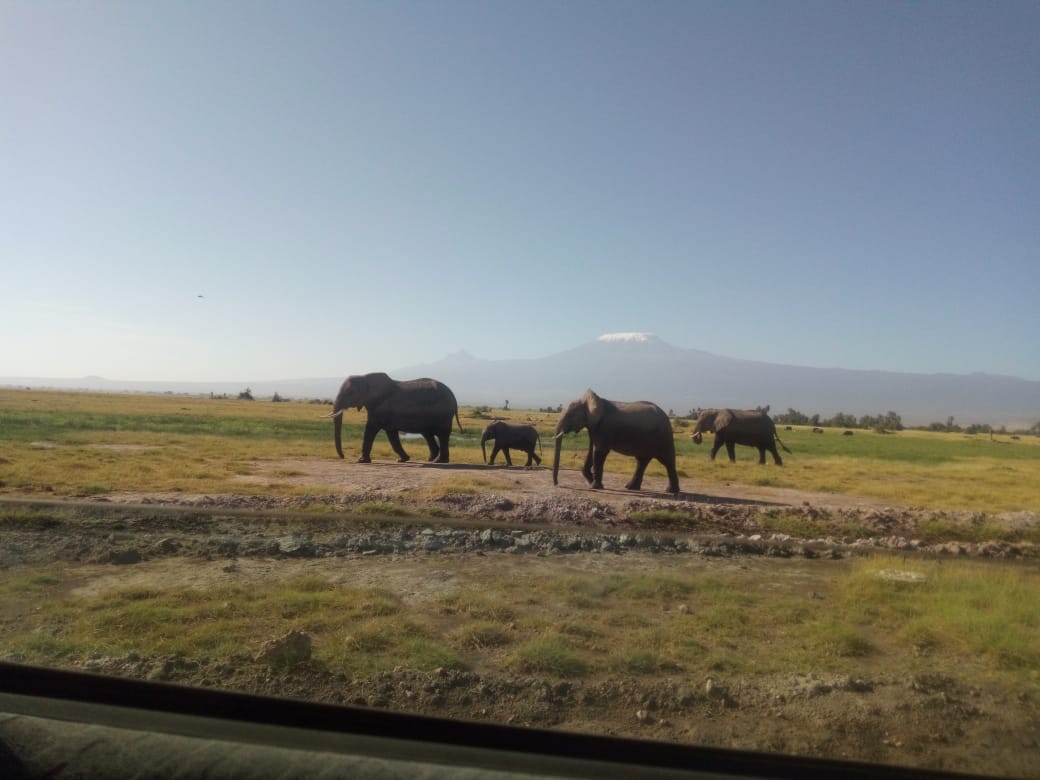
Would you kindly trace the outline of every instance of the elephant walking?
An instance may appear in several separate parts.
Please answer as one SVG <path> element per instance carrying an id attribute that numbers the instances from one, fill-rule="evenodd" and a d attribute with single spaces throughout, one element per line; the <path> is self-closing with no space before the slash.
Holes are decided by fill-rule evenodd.
<path id="1" fill-rule="evenodd" d="M 778 442 L 785 452 L 790 453 L 777 434 L 775 424 L 764 410 L 705 409 L 699 415 L 692 437 L 695 443 L 701 444 L 703 432 L 714 432 L 715 438 L 710 457 L 713 461 L 719 449 L 725 444 L 731 462 L 735 462 L 735 444 L 756 447 L 759 451 L 759 464 L 765 464 L 765 452 L 770 451 L 776 465 L 784 464 L 775 446 Z"/>
<path id="2" fill-rule="evenodd" d="M 493 465 L 499 451 L 503 452 L 507 466 L 511 466 L 510 448 L 514 448 L 527 453 L 528 457 L 525 467 L 530 467 L 533 459 L 540 466 L 541 458 L 535 451 L 536 446 L 541 451 L 541 443 L 537 430 L 532 425 L 514 425 L 501 421 L 496 421 L 489 424 L 485 429 L 481 438 L 481 444 L 484 462 Z M 486 441 L 493 439 L 495 441 L 489 462 L 486 450 Z"/>
<path id="3" fill-rule="evenodd" d="M 348 376 L 342 384 L 330 415 L 335 421 L 335 447 L 340 458 L 344 457 L 341 443 L 342 413 L 351 407 L 368 409 L 359 463 L 371 463 L 371 451 L 376 434 L 384 429 L 391 446 L 402 463 L 410 459 L 400 443 L 400 432 L 422 434 L 429 448 L 429 462 L 449 463 L 449 440 L 454 420 L 462 428 L 458 415 L 458 406 L 455 396 L 447 386 L 437 380 L 425 378 L 405 381 L 394 380 L 383 372 Z"/>
<path id="4" fill-rule="evenodd" d="M 555 448 L 553 468 L 553 483 L 557 485 L 562 438 L 566 433 L 577 432 L 584 428 L 588 428 L 589 446 L 582 473 L 592 488 L 603 489 L 604 461 L 611 450 L 636 458 L 636 472 L 625 487 L 630 490 L 640 490 L 645 470 L 651 460 L 656 458 L 664 465 L 668 475 L 668 493 L 679 494 L 679 483 L 676 468 L 675 444 L 670 420 L 661 408 L 651 402 L 615 402 L 601 398 L 589 388 L 581 398 L 570 403 L 559 419 L 555 432 Z"/>

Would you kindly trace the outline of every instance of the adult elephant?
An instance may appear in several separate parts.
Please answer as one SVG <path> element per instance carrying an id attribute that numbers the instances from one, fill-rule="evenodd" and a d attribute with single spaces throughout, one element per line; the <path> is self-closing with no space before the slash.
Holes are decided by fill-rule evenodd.
<path id="1" fill-rule="evenodd" d="M 383 372 L 348 376 L 342 384 L 330 415 L 335 421 L 335 447 L 340 458 L 344 457 L 341 440 L 343 412 L 350 407 L 367 408 L 367 415 L 359 463 L 371 463 L 371 451 L 375 436 L 381 430 L 385 430 L 388 439 L 400 462 L 407 462 L 410 458 L 401 445 L 399 434 L 403 432 L 421 434 L 429 445 L 430 462 L 449 463 L 449 439 L 454 419 L 462 430 L 456 398 L 446 385 L 436 380 L 427 378 L 403 381 L 393 379 Z"/>
<path id="2" fill-rule="evenodd" d="M 776 447 L 778 442 L 785 452 L 791 453 L 777 435 L 775 424 L 764 410 L 707 409 L 702 411 L 697 421 L 692 437 L 695 443 L 701 444 L 703 432 L 714 432 L 715 436 L 711 456 L 712 461 L 721 447 L 725 445 L 731 462 L 735 462 L 735 444 L 756 447 L 759 451 L 759 464 L 765 464 L 765 452 L 770 451 L 776 465 L 784 465 Z"/>
<path id="3" fill-rule="evenodd" d="M 589 388 L 581 398 L 570 403 L 562 413 L 555 430 L 555 447 L 553 469 L 553 483 L 557 485 L 562 438 L 566 434 L 588 428 L 589 446 L 582 473 L 592 488 L 603 489 L 603 463 L 611 450 L 636 458 L 636 472 L 625 487 L 630 490 L 640 490 L 645 470 L 651 460 L 656 458 L 665 466 L 668 476 L 668 492 L 675 494 L 679 492 L 674 439 L 669 418 L 661 408 L 650 402 L 615 402 L 601 398 Z"/>
<path id="4" fill-rule="evenodd" d="M 495 440 L 489 464 L 493 465 L 499 450 L 503 452 L 507 466 L 511 466 L 510 448 L 517 449 L 527 453 L 528 457 L 525 467 L 530 467 L 533 459 L 539 465 L 542 459 L 535 452 L 536 445 L 541 450 L 540 438 L 537 431 L 532 425 L 514 425 L 501 421 L 496 421 L 489 424 L 485 429 L 481 437 L 481 444 L 484 462 L 489 463 L 485 446 L 488 440 Z"/>

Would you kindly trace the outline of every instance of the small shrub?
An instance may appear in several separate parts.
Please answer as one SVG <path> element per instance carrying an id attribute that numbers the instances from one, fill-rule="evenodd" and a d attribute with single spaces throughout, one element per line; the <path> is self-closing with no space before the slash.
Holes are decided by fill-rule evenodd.
<path id="1" fill-rule="evenodd" d="M 382 501 L 374 500 L 360 503 L 354 508 L 354 512 L 358 514 L 369 515 L 388 516 L 405 517 L 413 514 L 410 510 L 405 507 L 390 501 Z"/>
<path id="2" fill-rule="evenodd" d="M 500 647 L 511 643 L 512 639 L 508 632 L 496 624 L 486 623 L 475 623 L 463 627 L 454 634 L 455 642 L 464 647 L 479 650 Z"/>
<path id="3" fill-rule="evenodd" d="M 857 658 L 872 655 L 875 651 L 874 645 L 854 629 L 844 625 L 835 623 L 829 623 L 818 628 L 816 643 L 820 651 L 828 655 L 843 658 Z"/>
<path id="4" fill-rule="evenodd" d="M 636 650 L 616 654 L 611 656 L 607 663 L 609 669 L 613 672 L 630 675 L 649 675 L 657 673 L 667 666 L 658 655 L 652 652 L 643 650 Z"/>
<path id="5" fill-rule="evenodd" d="M 539 638 L 526 643 L 512 653 L 510 663 L 518 671 L 524 673 L 550 674 L 562 677 L 575 677 L 585 675 L 588 668 L 586 662 L 577 655 L 568 643 L 559 638 Z"/>

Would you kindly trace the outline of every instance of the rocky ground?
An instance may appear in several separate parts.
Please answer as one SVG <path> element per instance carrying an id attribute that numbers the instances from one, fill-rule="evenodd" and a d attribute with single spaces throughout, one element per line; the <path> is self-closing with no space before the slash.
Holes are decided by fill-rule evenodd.
<path id="1" fill-rule="evenodd" d="M 608 474 L 608 490 L 589 491 L 577 472 L 565 472 L 554 489 L 549 471 L 414 464 L 354 464 L 328 460 L 272 462 L 242 483 L 292 485 L 294 497 L 125 494 L 41 514 L 36 522 L 3 529 L 0 568 L 64 560 L 84 567 L 83 589 L 104 588 L 150 576 L 171 583 L 192 559 L 191 578 L 261 577 L 273 567 L 305 566 L 312 572 L 348 557 L 381 579 L 413 576 L 406 562 L 413 556 L 444 555 L 445 564 L 482 555 L 499 572 L 510 566 L 553 566 L 555 561 L 683 563 L 737 560 L 780 577 L 795 562 L 840 560 L 871 548 L 898 551 L 906 555 L 976 556 L 1033 566 L 1038 556 L 1034 546 L 997 541 L 922 540 L 919 528 L 938 519 L 951 526 L 997 522 L 1009 528 L 1040 524 L 1035 513 L 1014 513 L 988 519 L 977 514 L 916 510 L 850 497 L 730 485 L 674 498 L 659 492 L 665 479 L 648 478 L 645 492 L 620 490 L 624 477 Z M 880 668 L 858 677 L 816 673 L 750 676 L 727 682 L 705 678 L 559 680 L 447 670 L 424 672 L 402 669 L 363 679 L 330 676 L 303 656 L 291 672 L 279 671 L 253 653 L 241 657 L 191 661 L 181 658 L 93 658 L 86 667 L 108 673 L 468 719 L 747 749 L 855 759 L 1006 776 L 1040 776 L 1040 700 L 1035 689 L 1008 690 L 965 668 L 913 674 Z M 830 532 L 809 539 L 769 532 L 764 521 L 777 513 L 804 519 Z M 379 515 L 363 520 L 356 511 L 367 507 Z M 688 519 L 678 524 L 668 511 L 681 513 Z M 465 488 L 444 489 L 446 479 Z M 317 491 L 337 487 L 335 496 Z M 316 508 L 325 522 L 314 523 Z"/>

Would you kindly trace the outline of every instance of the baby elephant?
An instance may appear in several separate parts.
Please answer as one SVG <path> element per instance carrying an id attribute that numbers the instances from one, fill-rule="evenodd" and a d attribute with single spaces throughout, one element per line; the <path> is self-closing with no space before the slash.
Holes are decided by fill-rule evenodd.
<path id="1" fill-rule="evenodd" d="M 491 454 L 490 465 L 494 465 L 495 458 L 500 450 L 504 453 L 507 466 L 511 466 L 510 448 L 521 450 L 529 454 L 525 467 L 531 467 L 532 459 L 539 465 L 542 459 L 535 452 L 536 443 L 541 451 L 540 440 L 536 429 L 529 425 L 512 425 L 502 421 L 494 421 L 486 427 L 481 438 L 481 445 L 485 463 L 488 463 L 486 448 L 485 444 L 487 440 L 494 439 L 495 443 Z"/>

